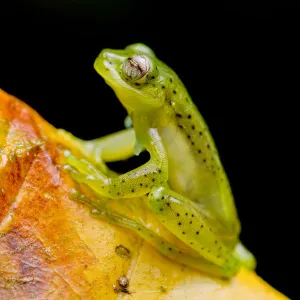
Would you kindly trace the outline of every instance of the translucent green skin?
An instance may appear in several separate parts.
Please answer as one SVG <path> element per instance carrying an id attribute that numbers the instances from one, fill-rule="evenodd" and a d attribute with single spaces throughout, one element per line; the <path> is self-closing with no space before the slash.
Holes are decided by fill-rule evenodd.
<path id="1" fill-rule="evenodd" d="M 205 122 L 187 92 L 183 84 L 173 70 L 157 59 L 152 50 L 143 44 L 133 44 L 122 50 L 104 49 L 93 64 L 96 70 L 113 90 L 128 113 L 133 127 L 107 137 L 86 143 L 84 147 L 89 157 L 94 157 L 94 163 L 99 163 L 124 159 L 145 150 L 150 153 L 150 161 L 140 167 L 124 174 L 110 177 L 90 163 L 68 155 L 66 168 L 77 182 L 86 184 L 99 195 L 114 198 L 130 198 L 149 194 L 149 207 L 163 225 L 196 254 L 189 257 L 175 247 L 162 248 L 161 238 L 151 235 L 147 229 L 128 221 L 129 227 L 149 241 L 159 250 L 167 256 L 166 249 L 173 249 L 169 253 L 173 258 L 176 251 L 176 259 L 194 267 L 199 262 L 199 268 L 218 276 L 229 277 L 235 275 L 241 263 L 250 268 L 255 268 L 255 258 L 239 243 L 240 226 L 230 186 L 215 145 Z M 132 55 L 142 55 L 148 62 L 145 74 L 141 77 L 126 73 L 124 65 Z M 107 212 L 100 215 L 110 221 L 119 224 L 125 218 Z M 89 203 L 99 211 L 99 206 Z"/>

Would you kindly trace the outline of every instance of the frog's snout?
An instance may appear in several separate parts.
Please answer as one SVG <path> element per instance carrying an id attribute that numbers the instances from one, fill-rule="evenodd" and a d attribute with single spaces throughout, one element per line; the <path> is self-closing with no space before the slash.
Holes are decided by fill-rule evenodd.
<path id="1" fill-rule="evenodd" d="M 125 58 L 114 51 L 109 49 L 103 49 L 95 61 L 94 66 L 99 72 L 107 70 L 114 68 L 121 63 L 124 59 Z"/>

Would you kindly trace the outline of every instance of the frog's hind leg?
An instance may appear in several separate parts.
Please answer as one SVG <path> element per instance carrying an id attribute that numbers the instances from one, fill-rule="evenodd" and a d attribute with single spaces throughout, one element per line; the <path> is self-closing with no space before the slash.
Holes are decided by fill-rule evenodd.
<path id="1" fill-rule="evenodd" d="M 69 194 L 72 199 L 88 204 L 91 208 L 91 214 L 96 217 L 99 217 L 108 222 L 128 229 L 133 231 L 150 244 L 159 252 L 168 258 L 182 264 L 196 269 L 202 272 L 215 276 L 226 278 L 233 276 L 231 272 L 224 268 L 214 264 L 201 257 L 197 252 L 184 249 L 173 244 L 157 234 L 152 230 L 137 222 L 119 213 L 109 210 L 101 205 L 102 201 L 98 200 L 94 201 L 86 197 L 75 189 L 71 189 Z"/>
<path id="2" fill-rule="evenodd" d="M 205 216 L 199 212 L 190 200 L 167 188 L 163 187 L 159 187 L 152 190 L 149 196 L 149 205 L 151 209 L 162 223 L 169 230 L 183 242 L 198 253 L 200 255 L 212 263 L 221 267 L 228 273 L 235 274 L 239 267 L 239 261 L 232 255 L 232 251 L 226 247 L 220 238 L 214 233 L 214 229 L 206 220 Z"/>

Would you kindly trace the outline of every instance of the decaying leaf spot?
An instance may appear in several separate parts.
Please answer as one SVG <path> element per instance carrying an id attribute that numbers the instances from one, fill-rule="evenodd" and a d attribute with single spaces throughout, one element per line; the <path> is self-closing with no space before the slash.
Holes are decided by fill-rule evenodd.
<path id="1" fill-rule="evenodd" d="M 129 250 L 125 247 L 122 245 L 118 245 L 115 249 L 115 253 L 119 256 L 126 259 L 130 258 L 130 250 Z"/>

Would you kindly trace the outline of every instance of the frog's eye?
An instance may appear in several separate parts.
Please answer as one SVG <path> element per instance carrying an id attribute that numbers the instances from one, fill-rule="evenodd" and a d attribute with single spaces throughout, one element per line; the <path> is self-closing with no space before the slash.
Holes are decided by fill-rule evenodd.
<path id="1" fill-rule="evenodd" d="M 142 55 L 134 55 L 130 57 L 123 63 L 123 71 L 127 77 L 134 81 L 140 80 L 141 79 L 149 72 L 151 65 L 150 61 L 146 56 Z"/>

